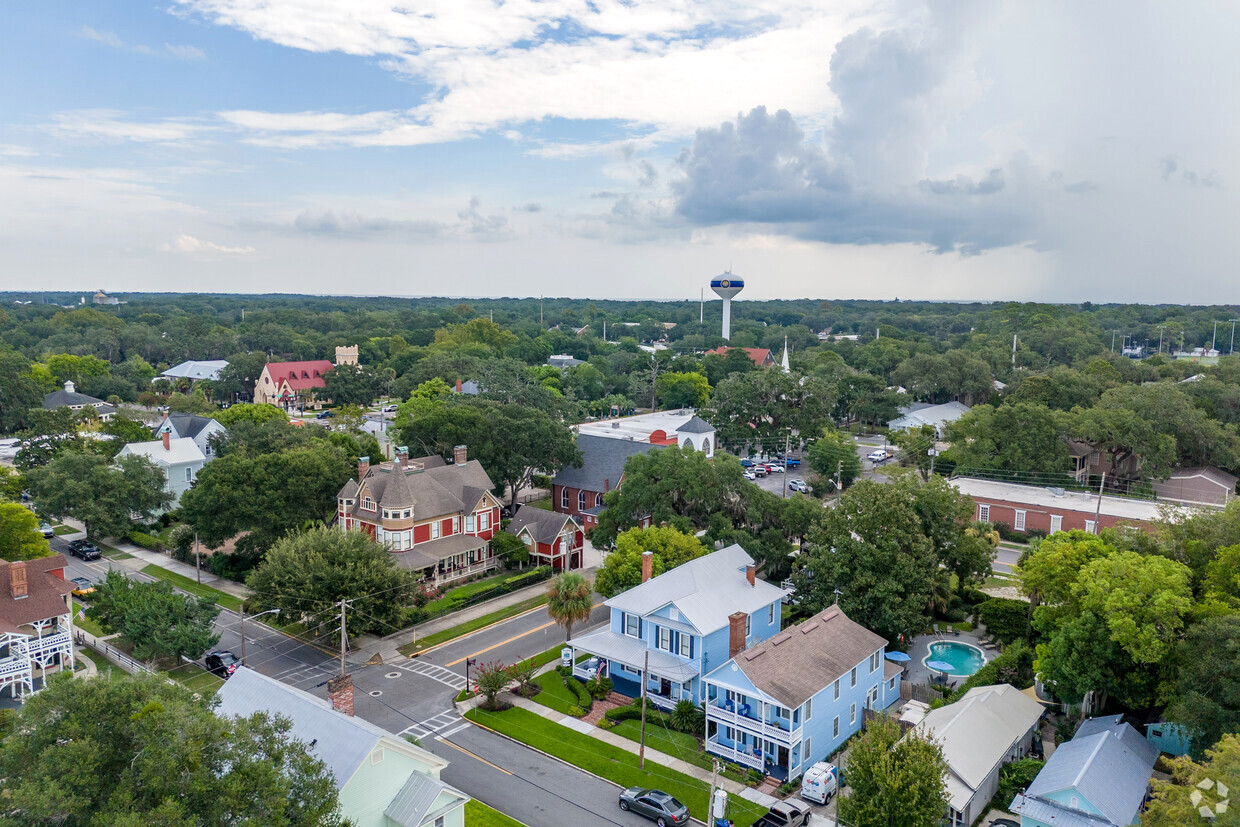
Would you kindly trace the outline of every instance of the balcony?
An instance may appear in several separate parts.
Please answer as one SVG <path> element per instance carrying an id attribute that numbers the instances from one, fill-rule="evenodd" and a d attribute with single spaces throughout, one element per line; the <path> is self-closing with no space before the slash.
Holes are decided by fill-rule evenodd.
<path id="1" fill-rule="evenodd" d="M 765 772 L 764 762 L 760 755 L 755 755 L 753 750 L 728 745 L 715 740 L 705 740 L 705 751 L 746 767 Z"/>
<path id="2" fill-rule="evenodd" d="M 23 675 L 28 682 L 31 676 L 31 668 L 29 659 L 23 655 L 19 655 L 0 659 L 0 686 Z"/>
<path id="3" fill-rule="evenodd" d="M 41 637 L 27 639 L 25 647 L 31 660 L 46 660 L 57 653 L 69 653 L 73 647 L 68 631 L 59 631 L 51 634 L 46 634 Z"/>
<path id="4" fill-rule="evenodd" d="M 461 565 L 442 571 L 437 571 L 434 578 L 436 583 L 446 583 L 498 568 L 498 558 L 493 558 L 479 563 Z"/>
<path id="5" fill-rule="evenodd" d="M 755 704 L 743 704 L 737 709 L 731 702 L 714 700 L 706 704 L 705 709 L 708 720 L 712 720 L 741 729 L 752 734 L 787 745 L 792 744 L 794 733 L 800 731 L 800 726 L 793 727 L 788 720 L 764 721 L 752 716 L 752 710 Z"/>

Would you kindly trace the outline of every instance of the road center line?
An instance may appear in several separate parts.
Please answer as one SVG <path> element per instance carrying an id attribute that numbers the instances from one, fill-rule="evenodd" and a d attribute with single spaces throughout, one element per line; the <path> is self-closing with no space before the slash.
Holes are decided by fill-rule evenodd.
<path id="1" fill-rule="evenodd" d="M 439 739 L 439 742 L 451 747 L 507 775 L 512 776 L 515 774 L 504 769 L 481 757 L 469 750 L 445 739 Z"/>
<path id="2" fill-rule="evenodd" d="M 445 668 L 450 668 L 463 662 L 469 658 L 473 658 L 497 648 L 501 647 L 534 633 L 541 631 L 558 624 L 554 621 L 552 621 L 500 642 L 446 664 Z M 591 611 L 605 604 L 601 602 L 592 606 Z"/>

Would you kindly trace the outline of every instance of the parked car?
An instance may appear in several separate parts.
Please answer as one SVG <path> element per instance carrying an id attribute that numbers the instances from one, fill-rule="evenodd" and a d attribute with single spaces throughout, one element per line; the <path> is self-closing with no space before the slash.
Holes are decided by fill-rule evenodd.
<path id="1" fill-rule="evenodd" d="M 72 591 L 73 596 L 83 598 L 95 592 L 95 590 L 89 579 L 84 577 L 76 577 L 71 580 L 75 587 Z"/>
<path id="2" fill-rule="evenodd" d="M 785 470 L 783 465 L 777 462 L 769 463 L 766 466 L 768 473 L 784 473 Z"/>
<path id="3" fill-rule="evenodd" d="M 399 405 L 393 404 L 382 407 L 382 412 L 387 413 L 393 413 L 397 411 Z"/>
<path id="4" fill-rule="evenodd" d="M 807 827 L 812 813 L 812 808 L 803 802 L 795 799 L 780 801 L 770 807 L 769 811 L 753 823 L 752 827 Z"/>
<path id="5" fill-rule="evenodd" d="M 102 555 L 100 549 L 92 543 L 87 540 L 80 539 L 72 541 L 68 544 L 68 548 L 71 555 L 86 561 L 96 560 L 101 559 Z"/>
<path id="6" fill-rule="evenodd" d="M 750 468 L 752 473 L 759 477 L 764 477 L 768 475 L 767 469 L 764 465 L 756 464 Z"/>
<path id="7" fill-rule="evenodd" d="M 749 468 L 755 464 L 753 460 L 748 458 L 742 458 L 740 461 L 740 465 L 745 468 Z"/>
<path id="8" fill-rule="evenodd" d="M 878 449 L 871 452 L 867 455 L 867 459 L 873 463 L 877 464 L 885 461 L 890 458 L 888 452 L 884 449 Z"/>
<path id="9" fill-rule="evenodd" d="M 797 478 L 789 481 L 788 486 L 790 491 L 796 492 L 809 493 L 809 488 L 804 479 Z"/>
<path id="10" fill-rule="evenodd" d="M 747 470 L 744 472 L 744 476 L 747 480 L 754 481 L 757 479 L 757 474 L 751 470 Z"/>
<path id="11" fill-rule="evenodd" d="M 687 824 L 690 820 L 688 808 L 668 793 L 657 790 L 638 787 L 631 787 L 621 792 L 619 798 L 619 806 L 621 810 L 634 812 L 653 820 L 660 827 L 670 827 Z"/>
<path id="12" fill-rule="evenodd" d="M 41 521 L 38 530 L 45 539 L 50 539 L 56 535 L 53 528 L 47 521 Z"/>
<path id="13" fill-rule="evenodd" d="M 207 670 L 222 678 L 226 679 L 234 673 L 239 664 L 239 659 L 230 651 L 220 650 L 209 653 L 204 660 Z"/>
<path id="14" fill-rule="evenodd" d="M 838 769 L 834 765 L 827 762 L 817 762 L 803 776 L 800 794 L 802 798 L 816 803 L 824 804 L 838 791 L 839 785 Z"/>
<path id="15" fill-rule="evenodd" d="M 330 410 L 324 410 L 316 414 L 316 419 L 323 419 L 330 418 L 334 416 L 334 411 Z"/>
<path id="16" fill-rule="evenodd" d="M 801 460 L 796 458 L 787 458 L 785 462 L 786 467 L 799 467 L 801 464 Z"/>

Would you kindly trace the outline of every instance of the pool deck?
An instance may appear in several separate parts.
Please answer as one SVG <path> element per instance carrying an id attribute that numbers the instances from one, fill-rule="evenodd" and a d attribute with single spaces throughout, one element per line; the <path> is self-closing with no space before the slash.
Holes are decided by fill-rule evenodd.
<path id="1" fill-rule="evenodd" d="M 977 635 L 969 633 L 952 634 L 948 633 L 922 635 L 915 639 L 908 653 L 912 659 L 907 664 L 907 669 L 904 680 L 914 683 L 929 683 L 941 674 L 925 667 L 922 662 L 929 654 L 929 645 L 939 642 L 957 642 L 973 645 L 981 651 L 985 662 L 991 661 L 999 652 L 995 649 L 988 649 L 983 646 Z M 947 681 L 957 688 L 968 676 L 947 676 Z"/>

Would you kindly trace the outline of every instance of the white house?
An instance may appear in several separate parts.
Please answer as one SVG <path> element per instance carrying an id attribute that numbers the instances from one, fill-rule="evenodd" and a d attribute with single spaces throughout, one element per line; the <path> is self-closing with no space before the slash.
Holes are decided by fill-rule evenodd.
<path id="1" fill-rule="evenodd" d="M 68 596 L 73 587 L 64 577 L 66 562 L 64 555 L 56 554 L 47 557 L 11 562 L 0 559 L 0 695 L 18 699 L 42 686 L 42 680 L 53 671 L 73 670 L 72 617 Z"/>
<path id="2" fill-rule="evenodd" d="M 959 402 L 954 401 L 937 405 L 931 405 L 923 403 L 916 403 L 899 409 L 901 416 L 888 422 L 888 429 L 893 430 L 910 430 L 926 425 L 933 426 L 937 434 L 941 436 L 945 425 L 961 418 L 971 408 Z"/>
<path id="3" fill-rule="evenodd" d="M 464 827 L 464 806 L 470 797 L 440 780 L 441 772 L 449 762 L 352 714 L 352 686 L 350 677 L 329 680 L 329 692 L 336 681 L 347 682 L 346 695 L 336 695 L 331 703 L 245 667 L 239 667 L 218 691 L 216 714 L 247 717 L 258 712 L 284 716 L 291 720 L 291 736 L 310 745 L 312 753 L 329 767 L 339 792 L 339 812 L 357 827 Z"/>
<path id="4" fill-rule="evenodd" d="M 929 712 L 915 729 L 920 735 L 928 736 L 940 743 L 948 766 L 947 787 L 950 802 L 949 813 L 952 827 L 972 824 L 997 792 L 1000 768 L 1006 763 L 1024 757 L 1030 748 L 1043 710 L 1042 705 L 1010 684 L 975 687 L 956 702 Z"/>
<path id="5" fill-rule="evenodd" d="M 208 462 L 213 458 L 213 449 L 210 444 L 210 439 L 213 435 L 226 433 L 225 427 L 213 418 L 189 414 L 169 413 L 155 429 L 155 434 L 160 437 L 167 432 L 173 439 L 188 438 L 193 440 Z"/>
<path id="6" fill-rule="evenodd" d="M 172 507 L 176 507 L 183 492 L 189 489 L 208 459 L 192 438 L 188 437 L 173 439 L 170 433 L 165 430 L 159 440 L 127 444 L 116 456 L 135 455 L 145 457 L 161 469 L 166 477 L 165 490 L 173 495 Z"/>
<path id="7" fill-rule="evenodd" d="M 205 361 L 189 360 L 172 367 L 162 373 L 160 377 L 168 379 L 186 378 L 192 382 L 206 379 L 214 381 L 219 379 L 220 372 L 229 364 L 226 360 L 213 360 Z"/>

